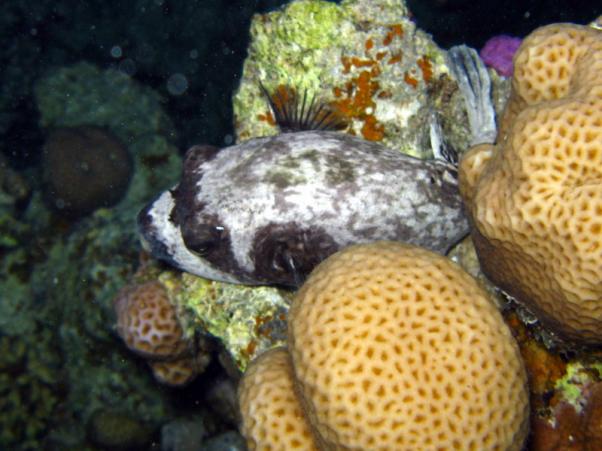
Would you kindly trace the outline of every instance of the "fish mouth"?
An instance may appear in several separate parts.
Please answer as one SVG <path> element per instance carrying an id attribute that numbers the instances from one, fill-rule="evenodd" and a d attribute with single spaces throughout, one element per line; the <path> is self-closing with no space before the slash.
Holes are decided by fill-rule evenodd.
<path id="1" fill-rule="evenodd" d="M 167 199 L 163 199 L 168 192 L 164 192 L 149 203 L 137 214 L 137 226 L 140 242 L 143 249 L 151 254 L 156 258 L 177 266 L 177 262 L 173 261 L 169 247 L 161 233 L 157 219 L 160 214 L 160 209 L 159 207 L 167 203 Z"/>

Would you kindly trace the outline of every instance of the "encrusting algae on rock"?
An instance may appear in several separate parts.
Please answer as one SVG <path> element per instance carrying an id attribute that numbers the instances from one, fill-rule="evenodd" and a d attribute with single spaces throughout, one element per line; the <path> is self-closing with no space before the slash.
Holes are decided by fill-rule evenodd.
<path id="1" fill-rule="evenodd" d="M 286 318 L 292 294 L 288 291 L 272 287 L 249 287 L 212 281 L 188 274 L 162 268 L 148 260 L 140 268 L 130 283 L 116 295 L 113 304 L 117 319 L 116 330 L 130 350 L 146 358 L 158 382 L 174 386 L 186 384 L 202 373 L 216 350 L 215 339 L 219 340 L 221 352 L 220 360 L 232 376 L 237 378 L 240 372 L 244 372 L 250 360 L 271 347 L 284 344 L 286 336 Z"/>
<path id="2" fill-rule="evenodd" d="M 198 331 L 203 331 L 218 339 L 222 343 L 227 355 L 228 364 L 236 371 L 244 372 L 249 362 L 258 355 L 270 348 L 285 344 L 286 336 L 286 317 L 291 299 L 291 293 L 274 287 L 248 287 L 212 281 L 183 273 L 173 288 L 176 302 L 183 310 L 188 326 Z"/>
<path id="3" fill-rule="evenodd" d="M 239 141 L 276 133 L 269 108 L 258 87 L 258 80 L 271 90 L 275 90 L 280 86 L 289 86 L 300 92 L 306 91 L 332 106 L 348 125 L 347 132 L 371 141 L 377 141 L 407 154 L 424 158 L 432 155 L 430 147 L 426 144 L 432 110 L 442 107 L 437 98 L 440 93 L 433 86 L 450 82 L 444 54 L 427 35 L 420 31 L 411 20 L 404 2 L 400 0 L 347 0 L 338 5 L 333 3 L 313 0 L 299 0 L 280 10 L 254 17 L 251 27 L 251 40 L 240 86 L 234 100 L 235 125 Z M 450 139 L 457 145 L 459 137 L 454 134 Z"/>

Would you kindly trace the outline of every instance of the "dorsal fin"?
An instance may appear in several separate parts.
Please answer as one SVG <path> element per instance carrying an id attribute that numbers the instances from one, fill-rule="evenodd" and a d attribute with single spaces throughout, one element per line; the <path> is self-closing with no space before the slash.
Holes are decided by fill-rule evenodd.
<path id="1" fill-rule="evenodd" d="M 308 95 L 306 89 L 301 98 L 295 90 L 284 85 L 279 85 L 271 95 L 260 81 L 260 87 L 269 102 L 276 124 L 282 133 L 310 130 L 332 130 L 334 131 L 344 129 L 348 125 L 341 115 L 328 103 L 317 102 L 315 96 L 311 97 L 308 103 Z"/>

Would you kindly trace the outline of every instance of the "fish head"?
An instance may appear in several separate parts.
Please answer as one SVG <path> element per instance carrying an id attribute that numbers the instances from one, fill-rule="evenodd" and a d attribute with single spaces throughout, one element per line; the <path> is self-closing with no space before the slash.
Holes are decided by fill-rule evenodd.
<path id="1" fill-rule="evenodd" d="M 190 249 L 184 241 L 179 225 L 175 219 L 175 190 L 166 190 L 141 210 L 137 217 L 138 230 L 143 248 L 156 258 L 163 261 L 183 271 L 205 278 L 229 283 L 244 284 L 255 284 L 256 282 L 250 279 L 229 273 L 218 268 L 208 260 L 201 255 L 208 243 L 203 243 L 202 239 L 197 239 L 193 243 L 196 248 Z"/>

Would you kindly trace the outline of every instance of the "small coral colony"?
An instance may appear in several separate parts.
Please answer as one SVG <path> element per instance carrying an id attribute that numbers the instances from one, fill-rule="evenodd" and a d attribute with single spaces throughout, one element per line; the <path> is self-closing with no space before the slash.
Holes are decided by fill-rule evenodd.
<path id="1" fill-rule="evenodd" d="M 138 217 L 143 244 L 154 257 L 184 271 L 223 283 L 284 286 L 297 290 L 288 311 L 286 345 L 267 350 L 249 364 L 239 385 L 240 427 L 250 449 L 340 449 L 385 450 L 430 449 L 521 450 L 529 439 L 535 449 L 547 449 L 538 432 L 545 431 L 558 450 L 566 443 L 553 422 L 555 403 L 536 398 L 538 376 L 528 346 L 546 351 L 542 343 L 524 342 L 530 332 L 517 324 L 515 314 L 502 314 L 489 289 L 444 254 L 469 232 L 483 275 L 521 311 L 533 314 L 542 333 L 565 351 L 594 348 L 602 343 L 602 33 L 594 27 L 560 23 L 537 29 L 521 42 L 491 43 L 482 57 L 494 65 L 496 52 L 506 57 L 499 74 L 511 77 L 511 90 L 504 111 L 498 116 L 496 142 L 480 142 L 461 154 L 457 168 L 450 159 L 418 159 L 342 131 L 346 118 L 302 92 L 288 97 L 264 93 L 272 115 L 287 129 L 273 137 L 253 138 L 223 150 L 200 145 L 188 150 L 180 184 L 156 197 Z M 124 288 L 115 300 L 119 334 L 131 350 L 147 358 L 158 380 L 174 385 L 186 384 L 207 365 L 178 325 L 178 314 L 165 288 L 157 281 Z M 598 448 L 602 447 L 602 433 L 583 425 L 574 435 Z M 592 418 L 592 408 L 581 405 L 583 411 Z"/>

